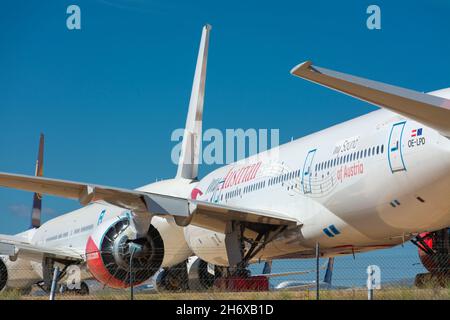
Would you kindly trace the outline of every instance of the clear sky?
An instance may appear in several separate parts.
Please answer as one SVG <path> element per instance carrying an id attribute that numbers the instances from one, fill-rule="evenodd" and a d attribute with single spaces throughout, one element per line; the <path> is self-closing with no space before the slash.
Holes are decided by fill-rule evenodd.
<path id="1" fill-rule="evenodd" d="M 450 3 L 444 0 L 412 1 L 240 1 L 95 0 L 45 1 L 4 0 L 0 9 L 0 171 L 33 175 L 39 132 L 46 134 L 45 176 L 131 188 L 161 179 L 174 177 L 176 169 L 169 156 L 174 143 L 170 141 L 171 131 L 184 125 L 202 24 L 208 23 L 212 25 L 204 118 L 204 128 L 279 128 L 282 143 L 377 109 L 372 106 L 293 77 L 288 71 L 299 62 L 310 59 L 317 65 L 421 91 L 429 91 L 450 86 L 450 42 L 447 35 L 450 30 Z M 31 193 L 0 189 L 0 233 L 12 234 L 28 228 L 30 222 Z M 44 220 L 78 207 L 75 201 L 46 197 L 44 201 Z M 66 7 L 76 3 L 81 9 L 81 30 L 68 30 L 66 26 Z M 366 9 L 372 3 L 381 7 L 381 30 L 368 30 L 366 26 Z M 213 166 L 202 166 L 201 175 L 213 170 Z"/>

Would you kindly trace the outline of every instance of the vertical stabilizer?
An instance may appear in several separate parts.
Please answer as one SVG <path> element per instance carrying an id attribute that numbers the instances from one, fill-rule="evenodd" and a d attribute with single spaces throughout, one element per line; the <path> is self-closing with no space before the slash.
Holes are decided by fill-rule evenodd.
<path id="1" fill-rule="evenodd" d="M 263 272 L 261 273 L 266 274 L 271 274 L 272 272 L 272 262 L 273 261 L 270 260 L 266 261 L 263 268 Z"/>
<path id="2" fill-rule="evenodd" d="M 34 228 L 39 228 L 41 224 L 42 199 L 42 195 L 38 194 L 39 193 L 34 193 L 33 197 L 32 218 L 31 226 Z M 44 144 L 44 136 L 42 133 L 40 136 L 38 155 L 36 163 L 35 176 L 43 176 L 43 166 Z"/>
<path id="3" fill-rule="evenodd" d="M 334 266 L 334 258 L 332 257 L 330 258 L 329 258 L 327 267 L 323 282 L 331 286 L 332 278 L 332 274 Z"/>
<path id="4" fill-rule="evenodd" d="M 198 169 L 202 132 L 202 120 L 204 100 L 207 63 L 209 39 L 209 37 L 211 26 L 206 24 L 203 28 L 193 83 L 185 129 L 182 144 L 177 173 L 176 178 L 196 179 L 198 175 Z"/>

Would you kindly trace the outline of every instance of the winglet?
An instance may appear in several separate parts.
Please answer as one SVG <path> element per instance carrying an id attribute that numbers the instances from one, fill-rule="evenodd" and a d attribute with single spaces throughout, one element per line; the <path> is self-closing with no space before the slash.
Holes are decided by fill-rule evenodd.
<path id="1" fill-rule="evenodd" d="M 209 35 L 212 27 L 208 24 L 203 27 L 194 78 L 192 88 L 188 112 L 183 139 L 176 178 L 196 179 L 198 175 L 198 169 L 202 132 L 202 121 L 204 101 L 206 75 L 209 41 Z"/>
<path id="2" fill-rule="evenodd" d="M 312 65 L 312 61 L 308 60 L 308 61 L 303 62 L 297 65 L 293 68 L 291 69 L 290 73 L 294 75 L 296 75 L 296 72 L 308 69 Z"/>

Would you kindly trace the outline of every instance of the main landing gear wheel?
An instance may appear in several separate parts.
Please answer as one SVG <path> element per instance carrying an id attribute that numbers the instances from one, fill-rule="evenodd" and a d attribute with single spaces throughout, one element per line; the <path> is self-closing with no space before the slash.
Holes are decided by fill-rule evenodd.
<path id="1" fill-rule="evenodd" d="M 80 284 L 80 288 L 78 289 L 70 289 L 65 285 L 61 286 L 60 289 L 60 293 L 63 294 L 68 294 L 84 296 L 89 295 L 89 289 L 88 285 L 84 282 L 81 282 Z"/>

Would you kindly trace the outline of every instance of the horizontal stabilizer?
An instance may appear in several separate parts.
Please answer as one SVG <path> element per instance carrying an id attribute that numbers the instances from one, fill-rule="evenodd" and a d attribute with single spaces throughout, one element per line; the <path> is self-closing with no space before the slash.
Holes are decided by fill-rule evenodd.
<path id="1" fill-rule="evenodd" d="M 317 270 L 315 269 L 311 269 L 309 270 L 298 271 L 294 271 L 275 273 L 265 273 L 254 275 L 255 276 L 263 276 L 268 278 L 285 277 L 299 275 L 304 275 L 317 272 Z M 326 268 L 326 264 L 325 264 L 321 266 L 319 270 L 323 270 Z"/>
<path id="2" fill-rule="evenodd" d="M 438 131 L 445 136 L 450 137 L 450 100 L 432 95 L 398 87 L 330 70 L 312 65 L 311 60 L 295 66 L 291 71 L 292 74 L 299 77 L 335 90 L 394 112 L 413 120 L 420 122 Z"/>

